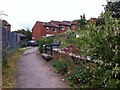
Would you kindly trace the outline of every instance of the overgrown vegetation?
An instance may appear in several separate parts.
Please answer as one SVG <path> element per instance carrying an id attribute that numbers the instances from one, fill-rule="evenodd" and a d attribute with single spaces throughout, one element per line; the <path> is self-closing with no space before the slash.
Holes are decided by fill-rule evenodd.
<path id="1" fill-rule="evenodd" d="M 70 62 L 68 58 L 63 58 L 65 59 L 60 58 L 62 59 L 55 60 L 54 64 L 53 62 L 53 67 L 55 67 L 57 69 L 59 73 L 63 74 L 63 75 L 67 73 L 69 68 L 70 68 Z"/>
<path id="2" fill-rule="evenodd" d="M 2 66 L 2 85 L 3 83 L 2 88 L 13 88 L 15 83 L 14 80 L 14 73 L 16 69 L 16 63 L 17 59 L 21 56 L 24 50 L 22 49 L 23 50 L 18 50 L 13 53 L 12 55 L 7 57 L 6 55 L 6 58 L 3 59 L 4 64 Z"/>
<path id="3" fill-rule="evenodd" d="M 40 53 L 43 53 L 43 45 L 49 44 L 53 43 L 54 39 L 54 37 L 49 37 L 47 38 L 42 38 L 37 41 L 39 45 L 39 47 L 38 48 Z"/>
<path id="4" fill-rule="evenodd" d="M 106 11 L 110 11 L 110 13 L 112 16 L 112 17 L 116 18 L 120 18 L 120 9 L 119 11 L 120 7 L 119 4 L 120 6 L 120 1 L 119 0 L 116 2 L 111 2 L 110 0 L 105 8 Z"/>
<path id="5" fill-rule="evenodd" d="M 105 20 L 105 22 L 104 23 L 97 26 L 95 24 L 97 23 L 91 23 L 88 28 L 84 29 L 83 34 L 79 39 L 80 41 L 83 40 L 84 46 L 84 50 L 80 49 L 80 51 L 84 51 L 84 55 L 90 55 L 92 57 L 91 61 L 96 63 L 96 64 L 98 68 L 97 72 L 95 73 L 95 77 L 96 77 L 93 81 L 93 83 L 89 86 L 91 87 L 95 87 L 99 88 L 102 87 L 111 88 L 115 88 L 119 86 L 120 84 L 120 77 L 119 79 L 120 71 L 120 65 L 119 67 L 120 59 L 120 51 L 119 53 L 120 45 L 119 41 L 120 39 L 120 26 L 117 19 L 111 17 L 109 13 L 110 12 L 106 12 L 106 13 L 101 15 L 101 18 Z M 98 73 L 101 72 L 100 74 Z M 92 84 L 94 83 L 95 85 Z M 81 44 L 80 45 L 81 47 Z"/>
<path id="6" fill-rule="evenodd" d="M 92 78 L 89 76 L 86 78 L 88 79 L 91 78 L 89 82 L 80 82 L 80 87 L 90 87 L 103 88 L 101 87 L 108 88 L 118 88 L 120 84 L 120 65 L 120 51 L 119 53 L 120 47 L 120 42 L 119 44 L 120 36 L 120 29 L 119 20 L 116 19 L 111 17 L 112 16 L 108 13 L 110 12 L 106 12 L 105 14 L 101 14 L 101 19 L 105 21 L 104 23 L 100 22 L 97 22 L 98 23 L 100 24 L 96 25 L 96 22 L 89 23 L 88 26 L 83 29 L 84 28 L 80 28 L 79 31 L 80 32 L 79 34 L 80 36 L 76 41 L 78 45 L 77 45 L 81 54 L 87 56 L 91 56 L 91 62 L 97 63 L 96 64 L 97 68 L 97 71 L 92 71 L 95 73 L 93 74 L 95 78 Z M 73 75 L 73 76 L 78 74 L 80 69 L 77 69 L 76 74 Z M 72 82 L 76 81 L 74 79 L 70 81 Z M 92 73 L 88 72 L 87 75 L 91 74 Z M 83 70 L 84 71 L 86 71 L 85 67 Z M 80 77 L 82 77 L 81 74 L 80 75 L 79 73 Z M 79 68 L 78 66 L 77 68 Z"/>
<path id="7" fill-rule="evenodd" d="M 87 64 L 90 65 L 90 66 L 86 67 L 86 63 L 79 62 L 74 61 L 74 65 L 73 63 L 69 65 L 67 63 L 69 63 L 70 61 L 68 58 L 68 62 L 66 62 L 66 59 L 59 60 L 56 60 L 53 66 L 63 73 L 66 73 L 68 69 L 67 70 L 68 66 L 70 68 L 69 73 L 68 79 L 72 85 L 73 87 L 88 88 L 119 88 L 120 84 L 120 20 L 112 17 L 109 12 L 104 12 L 106 13 L 102 13 L 100 17 L 96 22 L 94 21 L 89 20 L 87 23 L 87 24 L 83 22 L 86 22 L 85 17 L 85 16 L 78 20 L 78 30 L 75 32 L 67 32 L 63 34 L 54 37 L 56 38 L 53 41 L 56 39 L 61 41 L 62 43 L 62 47 L 72 44 L 78 48 L 80 53 L 80 55 L 87 56 L 91 56 L 91 61 Z M 90 68 L 91 64 L 92 63 L 96 64 L 95 65 L 95 67 Z M 76 35 L 78 35 L 80 36 L 76 38 Z"/>

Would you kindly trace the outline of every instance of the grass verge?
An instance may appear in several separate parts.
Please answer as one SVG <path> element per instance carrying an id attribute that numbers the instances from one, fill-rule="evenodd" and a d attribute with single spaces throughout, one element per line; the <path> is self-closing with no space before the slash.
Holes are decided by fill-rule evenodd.
<path id="1" fill-rule="evenodd" d="M 16 62 L 20 57 L 23 53 L 25 49 L 21 49 L 17 50 L 10 56 L 6 58 L 6 65 L 2 67 L 2 88 L 13 88 L 15 84 L 14 78 L 14 74 L 16 69 Z"/>

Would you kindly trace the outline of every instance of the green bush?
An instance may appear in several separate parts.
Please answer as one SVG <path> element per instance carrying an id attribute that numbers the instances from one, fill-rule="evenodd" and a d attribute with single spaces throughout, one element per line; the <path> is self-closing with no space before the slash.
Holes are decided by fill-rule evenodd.
<path id="1" fill-rule="evenodd" d="M 69 66 L 70 68 L 70 64 L 68 59 L 60 59 L 55 61 L 54 60 L 53 67 L 54 67 L 60 72 L 58 73 L 65 74 L 69 71 L 68 70 Z"/>
<path id="2" fill-rule="evenodd" d="M 92 78 L 96 77 L 95 76 L 95 70 L 90 69 L 90 68 L 85 66 L 85 64 L 81 62 L 79 65 L 80 66 L 74 66 L 71 71 L 69 76 L 68 79 L 70 81 L 71 85 L 76 86 L 82 88 L 88 88 L 90 86 Z"/>
<path id="3" fill-rule="evenodd" d="M 74 68 L 72 68 L 72 70 L 68 79 L 74 85 L 78 85 L 78 87 L 84 87 L 107 88 L 118 88 L 120 84 L 120 50 L 120 28 L 120 20 L 118 19 L 112 18 L 109 12 L 106 12 L 101 14 L 101 21 L 93 22 L 89 23 L 86 25 L 81 24 L 81 19 L 80 22 L 78 20 L 78 32 L 76 32 L 79 36 L 79 38 L 74 38 L 76 37 L 69 38 L 69 36 L 68 34 L 66 40 L 62 40 L 61 42 L 65 45 L 69 45 L 74 43 L 74 44 L 79 50 L 81 55 L 86 56 L 91 56 L 91 60 L 90 62 L 96 63 L 97 67 L 97 71 L 91 71 L 83 66 L 85 65 L 80 64 L 77 68 L 74 64 Z M 81 26 L 81 25 L 83 25 L 82 29 Z M 62 65 L 61 66 L 62 68 Z"/>
<path id="4" fill-rule="evenodd" d="M 106 12 L 101 14 L 100 19 L 96 22 L 91 22 L 86 25 L 84 22 L 85 20 L 86 22 L 85 18 L 81 18 L 81 20 L 78 20 L 78 29 L 75 33 L 80 36 L 77 38 L 75 37 L 70 35 L 70 33 L 65 33 L 66 38 L 63 40 L 61 40 L 62 44 L 62 46 L 66 46 L 74 43 L 74 45 L 78 48 L 81 55 L 86 56 L 91 56 L 91 61 L 89 62 L 95 63 L 97 67 L 96 70 L 94 70 L 92 71 L 87 68 L 85 68 L 84 64 L 79 64 L 79 62 L 76 62 L 76 64 L 74 64 L 74 68 L 72 68 L 70 75 L 68 78 L 71 83 L 75 86 L 78 85 L 78 87 L 82 87 L 103 88 L 119 88 L 120 84 L 120 43 L 120 20 L 118 19 L 112 18 L 109 12 Z M 64 70 L 68 70 L 63 68 L 66 63 L 62 61 L 57 61 L 54 63 L 56 68 L 58 68 L 60 72 L 64 72 Z"/>
<path id="5" fill-rule="evenodd" d="M 20 44 L 20 48 L 23 48 L 28 46 L 26 44 L 22 44 L 21 46 Z"/>
<path id="6" fill-rule="evenodd" d="M 54 42 L 54 37 L 50 37 L 46 38 L 41 38 L 37 41 L 39 45 L 39 48 L 38 46 L 40 53 L 43 53 L 43 45 L 48 44 L 50 44 Z"/>
<path id="7" fill-rule="evenodd" d="M 8 63 L 6 57 L 8 56 L 2 58 L 2 67 L 6 67 Z"/>
<path id="8" fill-rule="evenodd" d="M 118 88 L 118 87 L 120 84 L 120 77 L 119 79 L 120 73 L 120 51 L 119 53 L 120 45 L 119 41 L 120 39 L 120 27 L 119 20 L 116 19 L 111 17 L 109 12 L 105 12 L 107 13 L 101 14 L 102 21 L 103 20 L 106 22 L 97 25 L 96 27 L 96 23 L 94 23 L 88 24 L 88 27 L 86 29 L 78 31 L 80 32 L 80 37 L 77 39 L 79 43 L 78 47 L 81 54 L 87 56 L 91 56 L 91 62 L 94 61 L 92 62 L 96 63 L 99 68 L 98 67 L 98 72 L 95 72 L 95 74 L 96 78 L 94 78 L 92 84 L 90 84 L 90 87 L 95 87 L 99 88 L 101 87 L 114 88 Z M 113 84 L 113 85 L 110 84 L 114 83 Z M 83 84 L 85 83 L 80 83 Z"/>

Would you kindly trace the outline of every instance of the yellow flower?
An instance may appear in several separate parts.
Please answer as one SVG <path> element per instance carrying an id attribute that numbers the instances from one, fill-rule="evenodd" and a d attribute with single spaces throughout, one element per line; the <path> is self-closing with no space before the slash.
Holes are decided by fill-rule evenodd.
<path id="1" fill-rule="evenodd" d="M 85 67 L 88 68 L 89 68 L 89 66 Z"/>

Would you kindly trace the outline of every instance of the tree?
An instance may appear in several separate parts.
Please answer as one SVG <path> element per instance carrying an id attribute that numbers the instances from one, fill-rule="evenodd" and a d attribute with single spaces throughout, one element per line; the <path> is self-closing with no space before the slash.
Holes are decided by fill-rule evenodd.
<path id="1" fill-rule="evenodd" d="M 17 31 L 13 31 L 17 33 L 21 33 L 25 35 L 26 35 L 27 39 L 27 40 L 31 40 L 32 38 L 32 33 L 28 27 L 27 30 L 23 29 L 18 29 Z"/>
<path id="2" fill-rule="evenodd" d="M 85 28 L 87 29 L 80 30 L 80 34 L 81 34 L 79 38 L 78 37 L 78 42 L 80 42 L 79 47 L 80 52 L 84 55 L 87 56 L 91 56 L 91 62 L 97 63 L 96 64 L 97 68 L 98 67 L 94 73 L 95 73 L 95 77 L 90 81 L 90 87 L 95 87 L 100 88 L 104 87 L 105 88 L 119 88 L 120 82 L 120 51 L 119 53 L 120 47 L 120 42 L 119 44 L 120 36 L 120 28 L 119 19 L 113 18 L 111 16 L 109 12 L 105 12 L 104 14 L 101 14 L 101 22 L 100 20 L 98 24 L 94 23 L 89 24 L 89 27 Z M 86 86 L 88 84 L 87 82 Z"/>
<path id="3" fill-rule="evenodd" d="M 86 24 L 87 26 L 87 21 L 85 17 L 85 14 L 81 15 L 80 14 L 80 19 L 78 21 L 78 28 L 81 29 L 85 28 Z"/>
<path id="4" fill-rule="evenodd" d="M 120 18 L 120 1 L 116 2 L 108 2 L 107 6 L 106 7 L 106 11 L 110 11 L 110 12 L 112 16 L 112 17 L 116 18 Z"/>

